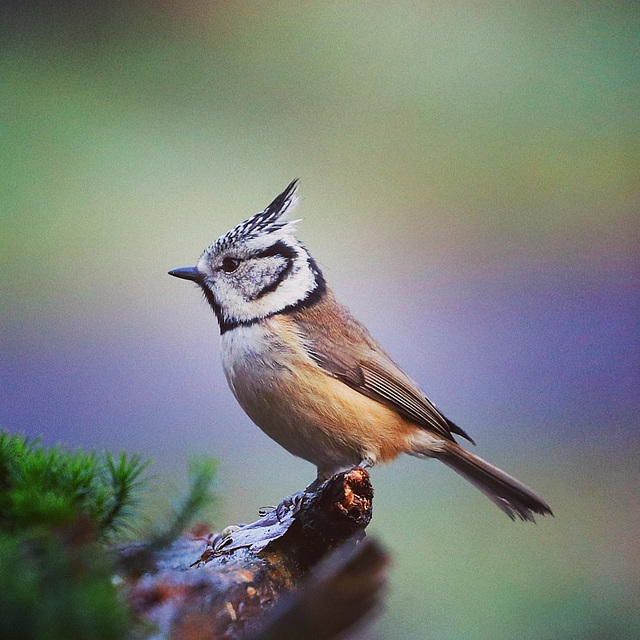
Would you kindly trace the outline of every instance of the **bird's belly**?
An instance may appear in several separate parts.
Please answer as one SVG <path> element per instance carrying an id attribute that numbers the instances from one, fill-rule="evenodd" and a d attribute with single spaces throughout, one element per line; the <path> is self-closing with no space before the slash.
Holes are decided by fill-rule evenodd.
<path id="1" fill-rule="evenodd" d="M 329 475 L 337 470 L 357 464 L 365 458 L 375 463 L 393 459 L 402 451 L 407 449 L 406 438 L 415 428 L 389 408 L 359 393 L 326 373 L 299 350 L 262 328 L 254 325 L 250 327 L 240 327 L 223 335 L 222 352 L 224 369 L 230 386 L 239 403 L 252 420 L 270 437 L 291 453 L 315 464 L 323 475 Z"/>

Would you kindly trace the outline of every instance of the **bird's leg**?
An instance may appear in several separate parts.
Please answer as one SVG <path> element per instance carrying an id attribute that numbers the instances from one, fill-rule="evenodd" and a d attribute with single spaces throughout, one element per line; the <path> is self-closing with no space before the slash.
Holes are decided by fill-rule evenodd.
<path id="1" fill-rule="evenodd" d="M 278 520 L 282 520 L 287 511 L 293 510 L 292 515 L 298 511 L 306 494 L 315 493 L 325 481 L 331 477 L 332 473 L 322 473 L 318 470 L 317 477 L 304 490 L 285 497 L 277 507 L 263 507 L 259 509 L 259 514 L 263 517 L 275 509 Z M 373 467 L 375 463 L 375 457 L 366 455 L 357 466 L 364 469 Z"/>
<path id="2" fill-rule="evenodd" d="M 282 502 L 276 507 L 276 513 L 280 521 L 288 510 L 292 509 L 292 515 L 296 513 L 300 508 L 305 495 L 315 493 L 323 483 L 327 481 L 333 474 L 333 472 L 323 472 L 318 471 L 316 479 L 307 486 L 304 491 L 298 492 L 284 498 Z M 376 461 L 374 455 L 366 455 L 363 459 L 357 466 L 364 469 L 373 467 Z M 269 508 L 266 512 L 273 510 Z"/>
<path id="3" fill-rule="evenodd" d="M 259 508 L 258 512 L 261 518 L 274 511 L 279 521 L 281 521 L 289 510 L 293 510 L 292 515 L 296 513 L 301 507 L 304 496 L 308 493 L 307 488 L 303 491 L 300 491 L 285 497 L 277 506 L 264 506 Z"/>
<path id="4" fill-rule="evenodd" d="M 371 454 L 366 454 L 361 461 L 357 466 L 364 469 L 368 469 L 373 467 L 375 465 L 376 461 L 375 455 Z"/>
<path id="5" fill-rule="evenodd" d="M 292 511 L 292 516 L 299 511 L 305 496 L 310 493 L 314 493 L 319 489 L 321 484 L 327 480 L 327 476 L 319 472 L 315 480 L 302 491 L 298 491 L 282 499 L 282 502 L 276 507 L 259 507 L 258 512 L 262 518 L 275 509 L 278 520 L 282 520 L 288 511 Z"/>
<path id="6" fill-rule="evenodd" d="M 318 474 L 315 480 L 308 485 L 302 493 L 312 493 L 318 490 L 322 483 L 326 481 L 327 478 Z"/>

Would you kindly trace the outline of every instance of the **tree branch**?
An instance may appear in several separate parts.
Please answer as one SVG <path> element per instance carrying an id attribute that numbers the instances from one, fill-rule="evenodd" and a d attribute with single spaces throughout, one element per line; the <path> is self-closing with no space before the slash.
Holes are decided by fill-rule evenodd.
<path id="1" fill-rule="evenodd" d="M 314 492 L 304 495 L 297 508 L 270 512 L 252 524 L 227 528 L 222 534 L 198 539 L 182 537 L 168 549 L 158 554 L 151 570 L 137 580 L 124 576 L 125 594 L 133 609 L 141 618 L 157 625 L 160 638 L 200 640 L 216 638 L 254 640 L 306 638 L 328 640 L 356 623 L 376 606 L 385 580 L 387 554 L 377 543 L 365 539 L 365 529 L 372 516 L 373 489 L 366 471 L 358 467 L 336 474 Z M 124 564 L 128 553 L 135 555 L 135 548 L 121 550 Z"/>

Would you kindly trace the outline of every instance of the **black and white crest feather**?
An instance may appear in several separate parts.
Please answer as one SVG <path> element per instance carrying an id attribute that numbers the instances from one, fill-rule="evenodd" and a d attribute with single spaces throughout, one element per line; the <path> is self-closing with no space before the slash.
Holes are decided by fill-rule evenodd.
<path id="1" fill-rule="evenodd" d="M 281 229 L 292 222 L 282 220 L 288 211 L 294 208 L 297 202 L 297 187 L 298 179 L 296 178 L 288 185 L 284 191 L 280 194 L 261 212 L 242 222 L 217 240 L 213 247 L 214 252 L 220 252 L 237 242 L 241 240 L 248 240 L 262 234 L 269 234 Z"/>

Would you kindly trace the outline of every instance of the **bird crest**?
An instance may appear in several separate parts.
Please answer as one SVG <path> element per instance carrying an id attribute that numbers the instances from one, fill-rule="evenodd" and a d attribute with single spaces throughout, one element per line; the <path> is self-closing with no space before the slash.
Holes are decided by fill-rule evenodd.
<path id="1" fill-rule="evenodd" d="M 265 235 L 269 235 L 285 230 L 292 232 L 298 220 L 284 220 L 285 215 L 294 209 L 298 201 L 297 192 L 298 179 L 294 179 L 265 209 L 242 222 L 217 240 L 211 248 L 216 253 L 224 250 L 239 241 L 245 241 Z"/>

